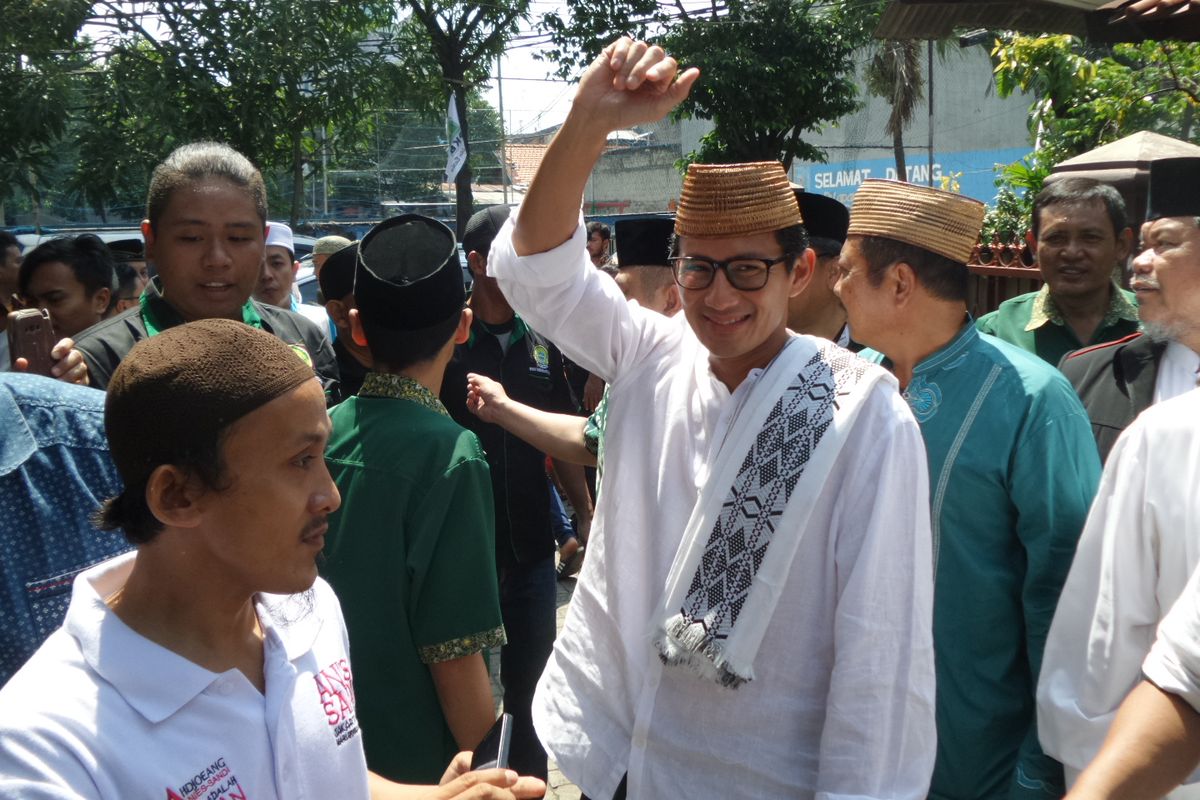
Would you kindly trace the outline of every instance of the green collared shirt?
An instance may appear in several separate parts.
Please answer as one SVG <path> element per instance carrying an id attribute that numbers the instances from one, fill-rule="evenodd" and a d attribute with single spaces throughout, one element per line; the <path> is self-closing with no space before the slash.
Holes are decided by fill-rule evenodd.
<path id="1" fill-rule="evenodd" d="M 407 400 L 444 416 L 449 416 L 448 411 L 438 398 L 423 385 L 414 379 L 396 374 L 369 372 L 365 378 L 358 394 L 363 397 L 375 397 Z"/>
<path id="2" fill-rule="evenodd" d="M 419 382 L 403 376 L 369 372 L 359 392 L 331 410 L 332 432 L 326 453 L 327 464 L 342 496 L 341 508 L 330 517 L 321 571 L 341 600 L 354 659 L 358 719 L 367 735 L 364 742 L 368 767 L 390 779 L 411 783 L 435 783 L 457 750 L 434 685 L 430 665 L 479 653 L 506 641 L 501 621 L 495 551 L 492 489 L 489 468 L 477 436 L 455 423 L 437 397 Z"/>
<path id="3" fill-rule="evenodd" d="M 1135 295 L 1113 282 L 1109 308 L 1088 342 L 1082 342 L 1064 319 L 1049 290 L 1048 285 L 1043 285 L 1039 291 L 1018 296 L 1002 303 L 997 310 L 983 316 L 977 322 L 978 329 L 1035 354 L 1055 367 L 1067 353 L 1078 349 L 1120 339 L 1138 331 L 1139 321 Z"/>

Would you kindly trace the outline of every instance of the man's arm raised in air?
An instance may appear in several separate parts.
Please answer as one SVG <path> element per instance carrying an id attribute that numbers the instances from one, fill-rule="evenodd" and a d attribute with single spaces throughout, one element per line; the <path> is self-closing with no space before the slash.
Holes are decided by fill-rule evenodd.
<path id="1" fill-rule="evenodd" d="M 567 118 L 550 145 L 524 199 L 513 233 L 513 245 L 517 255 L 524 256 L 547 251 L 569 239 L 576 227 L 585 185 L 594 165 L 602 153 L 609 132 L 660 119 L 685 98 L 700 73 L 694 67 L 678 75 L 678 64 L 659 47 L 623 37 L 605 48 L 584 73 Z"/>

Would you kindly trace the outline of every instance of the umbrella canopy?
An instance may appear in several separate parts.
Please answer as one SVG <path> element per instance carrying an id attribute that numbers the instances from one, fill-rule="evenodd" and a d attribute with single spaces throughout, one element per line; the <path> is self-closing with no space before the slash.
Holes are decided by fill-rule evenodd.
<path id="1" fill-rule="evenodd" d="M 1200 41 L 1200 0 L 998 0 L 992 3 L 973 0 L 891 0 L 875 33 L 878 39 L 937 39 L 952 35 L 956 30 L 975 29 L 1015 30 L 1024 33 L 1065 33 L 1105 42 L 1136 42 L 1148 39 L 1168 39 L 1186 41 Z"/>
<path id="2" fill-rule="evenodd" d="M 1144 217 L 1148 188 L 1150 163 L 1161 158 L 1188 157 L 1200 157 L 1200 146 L 1152 132 L 1142 131 L 1057 164 L 1045 181 L 1048 184 L 1069 176 L 1087 177 L 1113 185 L 1124 196 L 1131 223 L 1136 231 Z"/>

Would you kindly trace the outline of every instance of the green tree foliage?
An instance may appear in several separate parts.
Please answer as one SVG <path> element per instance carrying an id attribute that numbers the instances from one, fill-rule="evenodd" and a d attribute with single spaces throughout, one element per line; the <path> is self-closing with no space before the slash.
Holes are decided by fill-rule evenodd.
<path id="1" fill-rule="evenodd" d="M 1192 121 L 1200 95 L 1200 44 L 1148 42 L 1107 47 L 1088 45 L 1073 37 L 1047 35 L 1032 37 L 1007 35 L 999 39 L 993 52 L 997 91 L 1002 98 L 1019 89 L 1035 96 L 1028 121 L 1035 150 L 1035 168 L 1043 168 L 1136 132 L 1149 130 L 1191 141 L 1197 140 Z"/>
<path id="2" fill-rule="evenodd" d="M 382 0 L 352 3 L 295 3 L 284 0 L 158 0 L 135 10 L 121 3 L 97 3 L 98 22 L 112 31 L 102 44 L 107 53 L 103 66 L 87 77 L 76 186 L 93 205 L 102 206 L 120 194 L 126 179 L 144 184 L 145 170 L 181 141 L 209 138 L 229 142 L 270 174 L 278 171 L 290 176 L 293 193 L 287 202 L 293 222 L 303 207 L 303 176 L 314 165 L 319 144 L 362 133 L 368 111 L 386 96 L 400 68 L 372 31 L 390 22 L 391 6 Z"/>
<path id="3" fill-rule="evenodd" d="M 55 144 L 65 131 L 72 95 L 73 75 L 84 63 L 85 43 L 77 40 L 77 35 L 87 17 L 90 4 L 87 0 L 0 0 L 0 11 L 5 22 L 0 28 L 0 94 L 4 99 L 4 113 L 0 115 L 0 207 L 19 190 L 37 199 L 41 187 L 53 173 L 56 165 Z"/>
<path id="4" fill-rule="evenodd" d="M 590 61 L 612 37 L 611 31 L 627 30 L 658 42 L 684 65 L 699 67 L 702 75 L 678 113 L 713 120 L 714 128 L 689 159 L 704 162 L 730 162 L 778 159 L 788 167 L 795 158 L 824 162 L 824 153 L 802 139 L 858 107 L 852 53 L 867 42 L 879 9 L 872 3 L 832 3 L 827 0 L 731 0 L 700 13 L 689 12 L 684 5 L 662 6 L 642 0 L 587 0 L 571 4 L 566 17 L 554 13 L 543 17 L 542 24 L 555 45 L 550 54 L 564 63 L 563 75 Z"/>
<path id="5" fill-rule="evenodd" d="M 1033 199 L 1056 164 L 1139 131 L 1149 130 L 1200 144 L 1192 121 L 1200 98 L 1200 45 L 1160 42 L 1108 45 L 1089 44 L 1074 37 L 1059 35 L 1021 36 L 1006 34 L 998 38 L 993 52 L 997 93 L 1004 98 L 1019 90 L 1033 94 L 1028 121 L 1033 151 L 1027 158 L 1002 168 L 997 184 L 1001 194 L 988 219 L 997 237 L 1014 230 L 1018 236 L 1028 228 Z"/>

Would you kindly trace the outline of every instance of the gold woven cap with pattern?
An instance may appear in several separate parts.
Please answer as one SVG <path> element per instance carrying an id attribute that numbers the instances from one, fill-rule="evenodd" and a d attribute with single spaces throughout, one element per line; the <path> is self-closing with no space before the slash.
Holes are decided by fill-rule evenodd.
<path id="1" fill-rule="evenodd" d="M 862 183 L 854 196 L 851 210 L 848 235 L 863 235 L 889 238 L 930 251 L 960 264 L 966 264 L 979 237 L 986 206 L 977 200 L 955 193 L 893 180 L 869 179 Z"/>
<path id="2" fill-rule="evenodd" d="M 739 164 L 690 164 L 685 177 L 675 220 L 675 233 L 680 236 L 699 237 L 730 237 L 771 232 L 802 223 L 800 211 L 783 165 L 778 162 L 755 162 Z"/>

